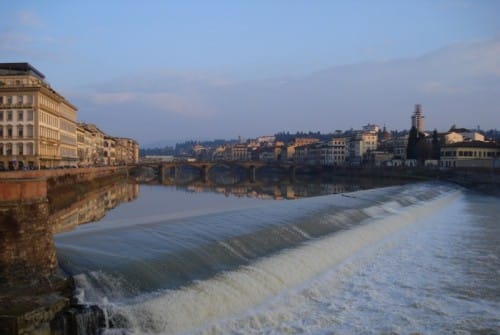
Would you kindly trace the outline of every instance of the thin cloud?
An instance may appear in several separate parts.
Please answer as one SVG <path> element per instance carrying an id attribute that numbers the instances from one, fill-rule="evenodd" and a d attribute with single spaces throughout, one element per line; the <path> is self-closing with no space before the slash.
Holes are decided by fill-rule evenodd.
<path id="1" fill-rule="evenodd" d="M 31 11 L 25 10 L 26 11 L 22 11 L 17 14 L 17 20 L 18 24 L 19 24 L 26 27 L 33 27 L 37 28 L 45 26 L 42 20 L 38 15 Z"/>
<path id="2" fill-rule="evenodd" d="M 26 51 L 26 46 L 32 43 L 34 39 L 30 35 L 25 33 L 11 32 L 0 33 L 0 51 L 3 53 L 21 53 Z"/>
<path id="3" fill-rule="evenodd" d="M 142 106 L 143 110 L 156 111 L 166 114 L 174 114 L 178 116 L 189 117 L 206 117 L 214 115 L 213 111 L 203 100 L 203 98 L 194 93 L 187 94 L 163 92 L 159 93 L 121 92 L 114 92 L 112 93 L 96 93 L 90 95 L 90 101 L 97 106 L 116 107 L 133 104 L 135 106 Z"/>
<path id="4" fill-rule="evenodd" d="M 121 92 L 117 93 L 98 93 L 90 95 L 90 99 L 94 104 L 99 105 L 118 105 L 132 102 L 137 101 L 138 97 L 137 93 L 129 92 Z"/>
<path id="5" fill-rule="evenodd" d="M 421 92 L 429 94 L 438 95 L 450 95 L 457 94 L 465 92 L 465 89 L 456 87 L 454 87 L 441 83 L 442 82 L 430 81 L 432 82 L 427 82 L 422 84 L 419 88 Z"/>

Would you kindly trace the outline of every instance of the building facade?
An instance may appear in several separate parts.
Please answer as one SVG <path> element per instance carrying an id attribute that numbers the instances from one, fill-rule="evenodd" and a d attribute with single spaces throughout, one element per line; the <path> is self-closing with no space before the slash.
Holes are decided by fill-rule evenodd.
<path id="1" fill-rule="evenodd" d="M 102 131 L 94 124 L 83 123 L 79 123 L 78 126 L 80 133 L 84 134 L 84 141 L 85 143 L 84 148 L 78 148 L 80 153 L 80 149 L 84 149 L 87 154 L 83 157 L 79 157 L 79 164 L 85 166 L 97 166 L 106 165 L 107 161 L 104 152 L 104 141 L 106 134 Z M 82 142 L 78 141 L 79 145 Z"/>
<path id="2" fill-rule="evenodd" d="M 440 166 L 444 168 L 491 168 L 496 160 L 500 159 L 500 145 L 491 142 L 472 141 L 468 142 L 460 142 L 446 145 L 441 148 L 440 162 Z"/>
<path id="3" fill-rule="evenodd" d="M 104 160 L 106 165 L 115 165 L 117 164 L 116 139 L 113 137 L 105 134 L 104 139 L 103 146 L 103 150 Z"/>
<path id="4" fill-rule="evenodd" d="M 378 138 L 377 133 L 371 132 L 365 132 L 361 131 L 353 134 L 349 140 L 348 147 L 349 159 L 362 159 L 365 154 L 369 152 L 377 149 L 378 142 Z"/>
<path id="5" fill-rule="evenodd" d="M 116 145 L 115 149 L 116 155 L 115 165 L 116 164 L 122 165 L 127 164 L 133 164 L 139 162 L 139 144 L 134 140 L 129 138 L 117 137 L 114 138 Z"/>
<path id="6" fill-rule="evenodd" d="M 44 167 L 74 166 L 78 162 L 76 121 L 77 109 L 61 95 L 51 88 L 42 73 L 27 63 L 0 63 L 0 168 L 5 169 L 37 168 Z"/>

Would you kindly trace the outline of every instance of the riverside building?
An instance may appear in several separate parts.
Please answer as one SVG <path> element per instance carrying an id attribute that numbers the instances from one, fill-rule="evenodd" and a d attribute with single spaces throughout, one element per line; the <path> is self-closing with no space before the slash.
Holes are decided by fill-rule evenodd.
<path id="1" fill-rule="evenodd" d="M 75 166 L 78 159 L 76 122 L 77 108 L 52 88 L 45 80 L 45 76 L 39 71 L 28 63 L 0 63 L 0 169 L 12 169 L 69 166 Z"/>

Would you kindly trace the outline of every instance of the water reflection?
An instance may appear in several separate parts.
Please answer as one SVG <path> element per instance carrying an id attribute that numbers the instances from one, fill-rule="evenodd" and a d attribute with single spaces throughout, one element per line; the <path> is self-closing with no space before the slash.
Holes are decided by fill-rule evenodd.
<path id="1" fill-rule="evenodd" d="M 255 182 L 238 183 L 233 185 L 218 184 L 214 183 L 197 181 L 181 184 L 169 183 L 164 185 L 173 186 L 178 190 L 195 193 L 211 192 L 227 196 L 244 197 L 263 199 L 283 200 L 286 199 L 291 200 L 301 198 L 348 192 L 352 192 L 364 189 L 374 188 L 397 185 L 408 183 L 408 181 L 393 179 L 350 178 L 331 179 L 326 181 L 316 178 L 311 178 L 307 180 L 294 182 L 279 182 L 275 183 L 269 182 L 265 183 Z"/>
<path id="2" fill-rule="evenodd" d="M 339 193 L 351 192 L 363 189 L 405 184 L 405 181 L 393 179 L 342 178 L 327 181 L 316 178 L 294 182 L 286 181 L 273 182 L 248 182 L 229 185 L 219 184 L 211 182 L 195 181 L 188 183 L 149 183 L 163 186 L 184 192 L 195 193 L 213 193 L 223 195 L 227 197 L 248 198 L 278 200 L 288 200 Z M 100 188 L 87 193 L 69 205 L 57 208 L 53 204 L 50 210 L 50 220 L 53 234 L 69 231 L 81 224 L 100 221 L 105 215 L 107 211 L 113 209 L 120 203 L 133 201 L 139 197 L 139 184 L 123 181 Z"/>
<path id="3" fill-rule="evenodd" d="M 51 212 L 50 219 L 53 233 L 59 233 L 71 230 L 81 224 L 98 221 L 102 219 L 105 215 L 106 211 L 115 208 L 118 204 L 135 200 L 139 195 L 139 184 L 133 183 L 128 183 L 124 181 L 102 187 L 87 193 L 80 199 L 74 202 L 69 206 L 62 208 L 51 208 Z"/>

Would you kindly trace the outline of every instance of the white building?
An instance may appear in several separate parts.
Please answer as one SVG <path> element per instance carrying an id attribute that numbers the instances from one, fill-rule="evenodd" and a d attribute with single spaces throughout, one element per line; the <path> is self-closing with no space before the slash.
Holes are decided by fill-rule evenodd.
<path id="1" fill-rule="evenodd" d="M 360 158 L 364 156 L 368 152 L 377 150 L 378 140 L 377 133 L 371 132 L 357 132 L 353 134 L 349 140 L 348 149 L 350 159 L 351 158 Z"/>

